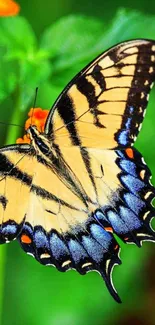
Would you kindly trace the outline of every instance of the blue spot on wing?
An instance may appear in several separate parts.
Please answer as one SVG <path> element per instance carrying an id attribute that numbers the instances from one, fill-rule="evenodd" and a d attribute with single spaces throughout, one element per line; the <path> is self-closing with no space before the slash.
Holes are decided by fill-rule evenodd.
<path id="1" fill-rule="evenodd" d="M 94 214 L 94 218 L 99 222 L 101 221 L 102 222 L 108 222 L 108 220 L 104 212 L 102 212 L 98 210 L 98 212 L 97 210 Z"/>
<path id="2" fill-rule="evenodd" d="M 81 245 L 77 242 L 77 240 L 70 239 L 68 243 L 69 249 L 73 259 L 77 265 L 80 261 L 80 260 L 86 257 L 88 257 L 87 253 L 85 251 Z"/>
<path id="3" fill-rule="evenodd" d="M 34 241 L 37 249 L 38 248 L 45 248 L 43 249 L 49 248 L 49 244 L 46 234 L 40 229 L 41 230 L 36 230 L 34 233 Z"/>
<path id="4" fill-rule="evenodd" d="M 130 106 L 129 108 L 129 112 L 132 114 L 134 111 L 134 107 Z"/>
<path id="5" fill-rule="evenodd" d="M 137 217 L 132 211 L 125 207 L 121 206 L 120 209 L 119 213 L 116 213 L 116 212 L 112 210 L 108 211 L 108 218 L 110 222 L 112 227 L 117 234 L 125 234 L 138 228 L 141 226 L 141 222 L 140 221 Z"/>
<path id="6" fill-rule="evenodd" d="M 125 172 L 130 174 L 131 175 L 135 177 L 137 177 L 136 167 L 135 163 L 126 159 L 121 159 L 119 163 L 119 165 L 124 172 L 125 170 Z"/>
<path id="7" fill-rule="evenodd" d="M 109 213 L 107 213 L 109 221 L 111 225 L 115 232 L 119 234 L 123 234 L 128 232 L 128 229 L 124 222 L 120 219 L 120 217 L 115 211 L 111 210 L 109 211 L 107 212 Z"/>
<path id="8" fill-rule="evenodd" d="M 129 209 L 123 206 L 120 206 L 120 216 L 121 218 L 125 223 L 127 225 L 128 231 L 132 231 L 132 230 L 140 228 L 142 224 L 136 215 Z"/>
<path id="9" fill-rule="evenodd" d="M 117 155 L 122 158 L 126 158 L 125 157 L 123 150 L 116 150 Z"/>
<path id="10" fill-rule="evenodd" d="M 125 120 L 123 124 L 122 128 L 118 134 L 118 142 L 119 144 L 124 146 L 128 145 L 129 142 L 131 142 L 130 136 L 131 132 L 132 126 L 133 115 L 134 109 L 133 107 L 129 107 L 128 114 L 129 114 L 128 118 L 127 116 L 125 116 Z"/>
<path id="11" fill-rule="evenodd" d="M 88 253 L 95 262 L 100 263 L 101 263 L 101 262 L 103 258 L 104 253 L 103 252 L 103 247 L 96 242 L 96 240 L 89 236 L 84 236 L 86 235 L 82 236 L 82 243 Z"/>
<path id="12" fill-rule="evenodd" d="M 96 224 L 92 224 L 90 228 L 91 230 L 91 232 L 94 238 L 101 244 L 105 251 L 108 251 L 109 245 L 110 245 L 112 241 L 112 237 L 113 238 L 111 234 L 105 230 L 100 226 Z"/>
<path id="13" fill-rule="evenodd" d="M 135 211 L 136 214 L 139 214 L 143 209 L 144 208 L 146 207 L 146 203 L 140 199 L 136 196 L 131 193 L 125 193 L 124 196 L 125 201 L 130 209 L 134 211 Z"/>
<path id="14" fill-rule="evenodd" d="M 59 260 L 59 258 L 66 255 L 66 254 L 69 255 L 68 249 L 64 242 L 60 239 L 56 233 L 52 233 L 50 237 L 50 241 L 49 239 L 50 244 L 50 248 L 52 253 L 55 259 Z"/>
<path id="15" fill-rule="evenodd" d="M 119 145 L 120 144 L 124 146 L 126 146 L 128 144 L 129 136 L 129 131 L 127 130 L 122 130 L 119 135 L 118 138 Z"/>
<path id="16" fill-rule="evenodd" d="M 5 236 L 11 235 L 15 235 L 17 232 L 17 226 L 15 225 L 10 225 L 12 224 L 8 225 L 10 224 L 7 225 L 1 229 L 1 233 Z"/>
<path id="17" fill-rule="evenodd" d="M 125 124 L 125 127 L 129 130 L 131 126 L 132 118 L 128 118 Z"/>
<path id="18" fill-rule="evenodd" d="M 5 241 L 10 241 L 16 238 L 18 235 L 21 228 L 21 223 L 20 225 L 15 222 L 16 221 L 10 220 L 9 221 L 2 223 L 1 227 L 0 228 L 0 242 L 1 244 L 7 242 Z"/>
<path id="19" fill-rule="evenodd" d="M 122 175 L 121 178 L 122 183 L 127 187 L 130 192 L 136 195 L 138 194 L 138 192 L 142 190 L 146 186 L 145 183 L 140 180 L 136 178 L 131 175 L 127 174 L 129 175 Z"/>

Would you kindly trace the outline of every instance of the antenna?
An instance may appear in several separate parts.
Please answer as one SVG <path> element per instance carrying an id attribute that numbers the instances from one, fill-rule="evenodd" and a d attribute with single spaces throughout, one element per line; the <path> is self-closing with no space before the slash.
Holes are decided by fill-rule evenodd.
<path id="1" fill-rule="evenodd" d="M 22 126 L 17 124 L 11 123 L 1 122 L 0 120 L 0 124 L 8 126 L 14 126 L 19 127 L 23 129 L 25 128 L 23 127 Z"/>
<path id="2" fill-rule="evenodd" d="M 32 121 L 35 105 L 36 107 L 36 102 L 38 91 L 38 87 L 36 87 L 35 92 L 35 94 L 33 106 L 31 118 L 31 127 L 32 125 Z"/>

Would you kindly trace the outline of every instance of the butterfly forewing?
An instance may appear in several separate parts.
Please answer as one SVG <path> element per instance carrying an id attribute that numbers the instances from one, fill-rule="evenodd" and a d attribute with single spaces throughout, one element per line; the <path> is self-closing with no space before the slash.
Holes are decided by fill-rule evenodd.
<path id="1" fill-rule="evenodd" d="M 100 56 L 74 78 L 62 93 L 56 102 L 51 112 L 46 124 L 46 133 L 51 134 L 55 143 L 60 146 L 65 144 L 67 146 L 78 145 L 86 147 L 91 147 L 112 149 L 112 148 L 128 146 L 134 143 L 143 119 L 148 100 L 149 93 L 155 78 L 155 42 L 144 40 L 136 40 L 119 44 Z"/>

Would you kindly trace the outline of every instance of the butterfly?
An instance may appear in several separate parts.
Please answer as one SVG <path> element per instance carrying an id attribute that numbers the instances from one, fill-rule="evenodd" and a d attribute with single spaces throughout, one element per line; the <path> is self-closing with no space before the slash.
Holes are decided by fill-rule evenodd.
<path id="1" fill-rule="evenodd" d="M 102 276 L 109 291 L 117 302 L 121 302 L 112 280 L 112 271 L 115 264 L 122 264 L 119 256 L 120 247 L 116 239 L 116 234 L 124 243 L 133 243 L 140 247 L 143 241 L 155 241 L 155 234 L 150 225 L 151 218 L 155 215 L 155 211 L 151 203 L 155 195 L 155 188 L 150 184 L 151 173 L 142 156 L 133 146 L 143 120 L 148 100 L 149 93 L 155 79 L 155 41 L 141 39 L 124 42 L 113 47 L 99 56 L 79 73 L 67 86 L 56 101 L 47 118 L 44 132 L 40 133 L 35 126 L 31 125 L 27 131 L 31 140 L 31 144 L 17 144 L 0 148 L 0 243 L 10 242 L 16 238 L 25 252 L 35 257 L 43 265 L 53 265 L 60 271 L 64 272 L 69 269 L 75 269 L 83 275 L 90 271 L 95 270 Z"/>

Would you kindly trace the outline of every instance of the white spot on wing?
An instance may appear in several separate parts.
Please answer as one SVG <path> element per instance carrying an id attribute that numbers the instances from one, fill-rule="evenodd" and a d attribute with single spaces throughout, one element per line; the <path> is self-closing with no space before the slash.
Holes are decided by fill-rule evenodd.
<path id="1" fill-rule="evenodd" d="M 154 72 L 152 65 L 149 69 L 149 73 L 153 73 L 153 70 Z"/>
<path id="2" fill-rule="evenodd" d="M 33 254 L 29 252 L 27 252 L 27 255 L 32 256 L 34 258 L 35 258 Z"/>
<path id="3" fill-rule="evenodd" d="M 51 257 L 50 254 L 46 253 L 44 253 L 40 255 L 41 260 L 43 258 L 50 258 Z"/>
<path id="4" fill-rule="evenodd" d="M 88 262 L 84 264 L 83 263 L 82 268 L 88 267 L 86 266 L 91 266 L 93 264 L 89 262 Z"/>
<path id="5" fill-rule="evenodd" d="M 155 51 L 155 45 L 152 46 L 152 51 Z"/>
<path id="6" fill-rule="evenodd" d="M 146 96 L 145 95 L 142 91 L 141 95 L 141 99 L 142 99 Z"/>
<path id="7" fill-rule="evenodd" d="M 64 261 L 62 264 L 62 267 L 64 267 L 70 264 L 71 264 L 71 260 L 66 260 L 68 261 Z"/>
<path id="8" fill-rule="evenodd" d="M 145 86 L 149 85 L 149 81 L 147 79 L 144 84 Z"/>

